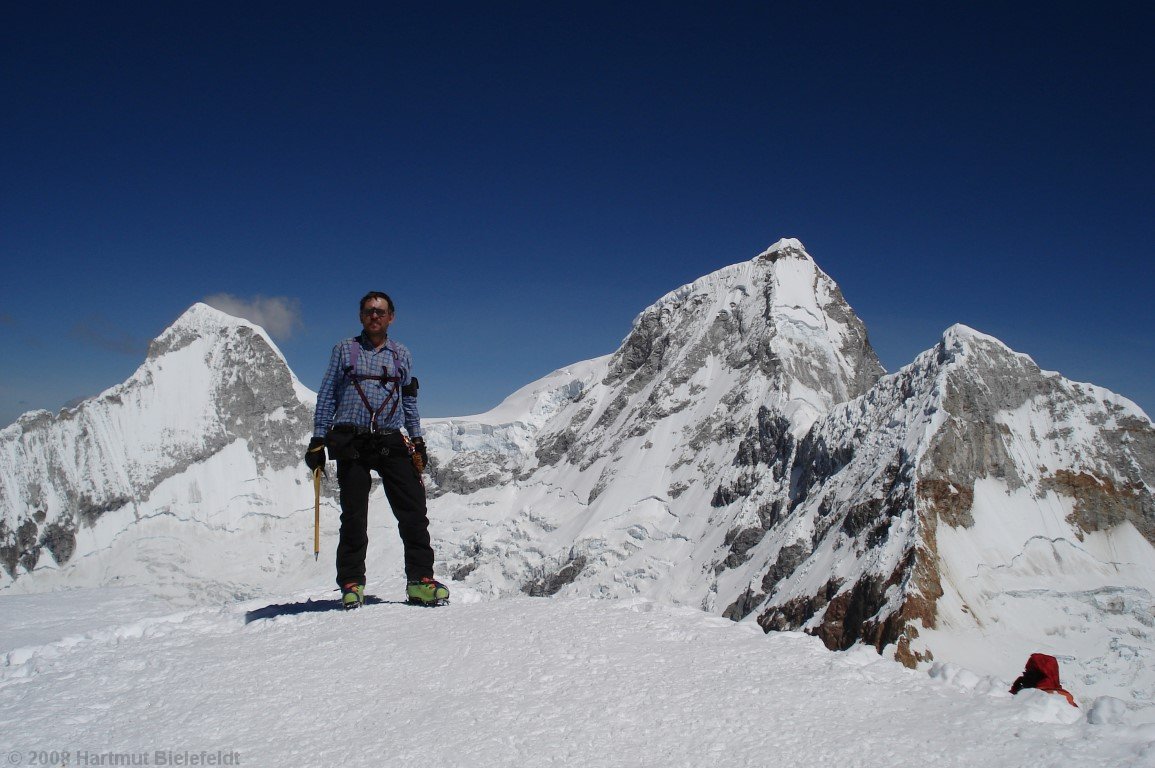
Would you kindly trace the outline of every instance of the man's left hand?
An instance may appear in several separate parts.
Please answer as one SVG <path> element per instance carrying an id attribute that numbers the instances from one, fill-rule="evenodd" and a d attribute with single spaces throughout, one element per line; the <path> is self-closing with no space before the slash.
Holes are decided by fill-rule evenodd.
<path id="1" fill-rule="evenodd" d="M 423 437 L 417 437 L 412 440 L 414 451 L 414 463 L 419 472 L 423 472 L 428 465 L 428 454 L 425 442 Z"/>

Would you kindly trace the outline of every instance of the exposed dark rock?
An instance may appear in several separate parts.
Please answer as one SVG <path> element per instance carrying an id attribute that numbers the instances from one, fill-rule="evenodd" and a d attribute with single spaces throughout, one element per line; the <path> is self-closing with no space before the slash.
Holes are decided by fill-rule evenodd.
<path id="1" fill-rule="evenodd" d="M 0 563 L 13 579 L 19 566 L 27 570 L 34 568 L 39 559 L 40 549 L 38 538 L 39 529 L 35 521 L 29 517 L 24 519 L 15 529 L 10 528 L 6 520 L 0 520 Z"/>
<path id="2" fill-rule="evenodd" d="M 739 432 L 738 426 L 729 419 L 712 416 L 696 425 L 692 430 L 688 429 L 689 438 L 686 443 L 688 450 L 697 453 L 710 445 L 718 443 L 728 443 L 737 437 Z"/>
<path id="3" fill-rule="evenodd" d="M 755 487 L 765 482 L 763 476 L 768 473 L 776 482 L 785 476 L 794 446 L 794 440 L 790 430 L 790 422 L 783 416 L 762 406 L 758 412 L 755 426 L 750 427 L 746 435 L 739 444 L 733 464 L 744 469 L 728 481 L 723 481 L 715 491 L 710 504 L 716 508 L 723 507 L 748 496 Z"/>
<path id="4" fill-rule="evenodd" d="M 775 562 L 770 567 L 760 583 L 763 593 L 771 594 L 782 580 L 789 577 L 810 555 L 812 551 L 810 544 L 804 540 L 799 540 L 794 543 L 786 546 L 781 549 Z"/>
<path id="5" fill-rule="evenodd" d="M 882 513 L 886 503 L 885 499 L 877 498 L 871 498 L 851 507 L 847 512 L 842 522 L 841 529 L 847 536 L 853 538 L 873 524 Z"/>
<path id="6" fill-rule="evenodd" d="M 919 497 L 929 505 L 944 522 L 954 527 L 969 527 L 973 525 L 971 510 L 973 503 L 973 483 L 961 486 L 944 479 L 932 478 L 924 478 L 917 483 Z"/>
<path id="7" fill-rule="evenodd" d="M 221 357 L 211 363 L 222 370 L 212 397 L 218 410 L 218 420 L 226 431 L 228 443 L 238 437 L 247 441 L 259 466 L 275 470 L 298 466 L 302 452 L 301 425 L 311 424 L 312 410 L 297 398 L 289 368 L 264 337 L 250 327 L 241 325 L 221 330 L 222 343 L 213 351 Z"/>
<path id="8" fill-rule="evenodd" d="M 19 550 L 16 544 L 15 532 L 11 530 L 6 520 L 0 518 L 0 564 L 12 578 L 15 574 L 15 570 L 19 559 Z"/>
<path id="9" fill-rule="evenodd" d="M 889 537 L 891 529 L 891 521 L 889 518 L 897 515 L 898 510 L 892 507 L 889 510 L 891 514 L 884 519 L 880 519 L 876 521 L 866 537 L 864 543 L 864 551 L 874 549 L 883 545 Z"/>
<path id="10" fill-rule="evenodd" d="M 93 500 L 87 496 L 83 496 L 76 501 L 76 515 L 83 524 L 91 526 L 99 517 L 108 512 L 118 509 L 132 503 L 132 499 L 126 496 L 117 496 L 100 501 Z"/>
<path id="11" fill-rule="evenodd" d="M 775 499 L 770 502 L 760 506 L 757 511 L 763 530 L 769 531 L 781 520 L 783 508 L 783 503 L 781 499 Z"/>
<path id="12" fill-rule="evenodd" d="M 855 447 L 851 444 L 828 446 L 827 437 L 812 430 L 798 443 L 791 469 L 791 512 L 806 500 L 811 489 L 819 486 L 832 477 L 852 461 Z"/>
<path id="13" fill-rule="evenodd" d="M 1075 500 L 1075 508 L 1068 519 L 1082 531 L 1089 532 L 1108 530 L 1126 521 L 1132 523 L 1149 542 L 1155 545 L 1155 504 L 1143 485 L 1133 482 L 1118 486 L 1110 477 L 1100 477 L 1090 473 L 1059 470 L 1054 475 L 1042 478 L 1039 486 L 1044 490 L 1052 490 Z"/>
<path id="14" fill-rule="evenodd" d="M 609 429 L 629 403 L 629 397 L 632 392 L 628 392 L 627 389 L 622 389 L 599 418 L 594 427 L 595 430 L 603 431 Z"/>
<path id="15" fill-rule="evenodd" d="M 765 631 L 789 631 L 799 629 L 836 595 L 843 582 L 834 576 L 816 594 L 795 598 L 783 604 L 770 607 L 758 617 L 757 622 Z"/>
<path id="16" fill-rule="evenodd" d="M 766 534 L 766 530 L 759 526 L 740 529 L 733 529 L 727 533 L 724 542 L 729 548 L 729 553 L 723 562 L 724 568 L 735 568 L 747 561 L 749 557 L 749 551 L 760 543 Z"/>
<path id="17" fill-rule="evenodd" d="M 640 381 L 635 391 L 640 389 L 642 383 L 653 377 L 662 366 L 665 354 L 670 344 L 669 336 L 665 333 L 662 308 L 652 307 L 642 314 L 614 357 L 602 382 L 608 386 L 617 384 L 636 374 L 640 374 Z"/>
<path id="18" fill-rule="evenodd" d="M 840 528 L 849 538 L 857 538 L 861 533 L 869 528 L 874 529 L 873 537 L 877 542 L 878 536 L 886 536 L 878 530 L 880 526 L 884 531 L 889 525 L 889 520 L 903 511 L 910 508 L 911 498 L 909 491 L 910 475 L 913 469 L 908 463 L 905 453 L 901 449 L 894 460 L 888 464 L 879 480 L 879 487 L 884 496 L 870 498 L 851 507 L 847 512 Z"/>
<path id="19" fill-rule="evenodd" d="M 740 621 L 754 611 L 761 602 L 765 599 L 766 595 L 754 592 L 752 588 L 746 588 L 748 589 L 723 611 L 722 617 L 730 619 L 733 621 Z"/>
<path id="20" fill-rule="evenodd" d="M 462 581 L 479 566 L 477 561 L 472 561 L 456 568 L 451 574 L 451 580 L 456 581 Z"/>
<path id="21" fill-rule="evenodd" d="M 958 497 L 952 505 L 946 494 L 948 488 L 953 493 L 970 494 L 976 479 L 990 477 L 1002 479 L 1011 490 L 1023 487 L 1024 483 L 1007 448 L 1008 430 L 997 418 L 999 413 L 1017 410 L 1031 398 L 1043 396 L 1054 402 L 1068 402 L 1069 398 L 1058 393 L 1056 381 L 1044 376 L 1032 362 L 993 342 L 973 338 L 968 344 L 967 362 L 951 370 L 946 379 L 942 405 L 948 416 L 936 435 L 929 451 L 923 459 L 921 476 L 934 479 L 924 490 L 927 498 L 932 497 L 951 511 L 944 519 L 951 525 L 969 527 L 973 525 L 968 499 Z M 939 354 L 944 363 L 955 358 L 957 352 L 943 343 Z"/>
<path id="22" fill-rule="evenodd" d="M 41 543 L 50 553 L 57 564 L 62 565 L 72 558 L 76 545 L 76 529 L 71 520 L 63 523 L 56 522 L 44 527 L 41 537 Z"/>
<path id="23" fill-rule="evenodd" d="M 843 591 L 830 600 L 821 623 L 812 633 L 817 635 L 830 650 L 846 650 L 860 640 L 874 641 L 880 638 L 863 638 L 865 620 L 874 617 L 886 602 L 885 594 L 894 577 L 886 579 L 870 576 L 859 579 L 849 590 Z"/>
<path id="24" fill-rule="evenodd" d="M 500 485 L 510 480 L 511 474 L 504 465 L 506 457 L 496 453 L 463 453 L 454 457 L 450 462 L 446 463 L 431 459 L 429 466 L 430 480 L 429 497 L 434 498 L 450 493 L 456 493 L 464 495 L 486 488 Z"/>
<path id="25" fill-rule="evenodd" d="M 527 595 L 535 597 L 542 597 L 554 595 L 567 585 L 575 581 L 587 564 L 587 558 L 583 555 L 574 555 L 557 570 L 552 573 L 544 574 L 522 585 L 522 592 Z"/>
<path id="26" fill-rule="evenodd" d="M 552 466 L 557 464 L 577 442 L 577 436 L 572 429 L 565 429 L 558 432 L 539 436 L 538 444 L 534 454 L 540 466 Z"/>
<path id="27" fill-rule="evenodd" d="M 17 547 L 23 553 L 29 551 L 37 545 L 38 535 L 38 527 L 33 519 L 26 518 L 16 530 L 15 541 Z"/>
<path id="28" fill-rule="evenodd" d="M 850 363 L 848 371 L 850 377 L 846 399 L 852 399 L 865 393 L 878 382 L 885 372 L 869 340 L 866 326 L 853 311 L 844 298 L 839 287 L 835 284 L 832 291 L 834 300 L 826 306 L 826 311 L 831 319 L 848 330 L 848 337 L 844 342 L 840 351 L 844 358 Z"/>
<path id="29" fill-rule="evenodd" d="M 790 423 L 782 414 L 772 412 L 764 406 L 759 408 L 756 425 L 752 427 L 739 445 L 734 461 L 739 466 L 767 465 L 771 467 L 774 479 L 779 480 L 783 477 L 795 444 Z"/>
<path id="30" fill-rule="evenodd" d="M 806 632 L 820 638 L 830 650 L 846 650 L 858 642 L 864 642 L 880 650 L 890 644 L 898 642 L 913 616 L 911 611 L 901 611 L 881 616 L 882 609 L 887 605 L 889 590 L 901 582 L 910 569 L 910 561 L 902 563 L 889 577 L 865 576 L 845 590 L 840 579 L 832 579 L 816 595 L 796 598 L 782 605 L 771 607 L 758 618 L 758 623 L 767 631 L 798 630 L 821 612 L 822 617 L 817 626 L 806 628 Z"/>
<path id="31" fill-rule="evenodd" d="M 711 506 L 715 508 L 722 508 L 747 496 L 752 488 L 757 484 L 757 480 L 744 474 L 736 478 L 732 482 L 718 487 L 711 499 Z"/>
<path id="32" fill-rule="evenodd" d="M 814 529 L 811 536 L 811 549 L 817 548 L 818 544 L 826 537 L 829 532 L 837 526 L 842 518 L 836 511 L 829 496 L 824 496 L 819 503 L 814 514 Z"/>

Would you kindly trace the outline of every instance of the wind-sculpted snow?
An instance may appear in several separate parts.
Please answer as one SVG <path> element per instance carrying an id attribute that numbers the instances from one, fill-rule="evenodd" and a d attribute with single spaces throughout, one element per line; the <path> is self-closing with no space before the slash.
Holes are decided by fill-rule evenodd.
<path id="1" fill-rule="evenodd" d="M 56 753 L 56 765 L 149 765 L 334 766 L 358 768 L 537 766 L 758 766 L 777 765 L 1019 768 L 1030 765 L 1105 768 L 1149 765 L 1155 754 L 1155 734 L 1112 697 L 1081 697 L 1079 710 L 1040 690 L 1008 695 L 1013 669 L 999 676 L 977 675 L 956 665 L 938 664 L 929 675 L 912 672 L 865 649 L 832 655 L 817 640 L 798 633 L 763 634 L 752 625 L 735 624 L 697 611 L 643 600 L 513 599 L 481 601 L 464 586 L 448 609 L 421 610 L 384 602 L 348 614 L 334 611 L 334 592 L 311 591 L 220 607 L 156 615 L 154 600 L 133 605 L 113 593 L 0 597 L 0 748 L 13 765 Z M 83 598 L 102 609 L 98 618 L 63 611 Z M 318 714 L 318 702 L 339 702 L 340 718 Z M 354 729 L 356 738 L 336 738 L 337 727 Z"/>

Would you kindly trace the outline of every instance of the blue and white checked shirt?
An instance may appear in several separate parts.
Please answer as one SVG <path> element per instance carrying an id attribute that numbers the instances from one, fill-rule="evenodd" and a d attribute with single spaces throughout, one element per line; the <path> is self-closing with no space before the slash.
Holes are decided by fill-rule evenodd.
<path id="1" fill-rule="evenodd" d="M 346 340 L 335 345 L 318 394 L 314 420 L 314 437 L 323 437 L 334 424 L 349 423 L 367 428 L 371 426 L 372 415 L 358 393 L 352 379 L 344 373 L 349 364 L 349 343 L 360 344 L 355 373 L 366 375 L 400 377 L 400 383 L 363 380 L 361 386 L 372 408 L 376 411 L 388 399 L 378 417 L 378 430 L 405 428 L 411 438 L 423 435 L 416 397 L 402 396 L 401 387 L 409 385 L 412 379 L 412 363 L 410 353 L 406 347 L 389 338 L 379 351 L 360 336 L 350 341 Z M 393 398 L 401 398 L 397 408 L 393 408 Z"/>

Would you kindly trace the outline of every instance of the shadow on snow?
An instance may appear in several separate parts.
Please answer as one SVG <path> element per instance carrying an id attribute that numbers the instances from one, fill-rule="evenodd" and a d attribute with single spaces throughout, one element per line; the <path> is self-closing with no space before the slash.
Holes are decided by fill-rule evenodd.
<path id="1" fill-rule="evenodd" d="M 332 611 L 344 611 L 343 604 L 339 598 L 318 600 L 309 599 L 302 602 L 271 605 L 245 612 L 245 624 L 259 620 L 285 616 Z M 372 595 L 367 595 L 364 599 L 364 605 L 387 604 L 406 604 L 405 601 L 388 601 Z"/>

